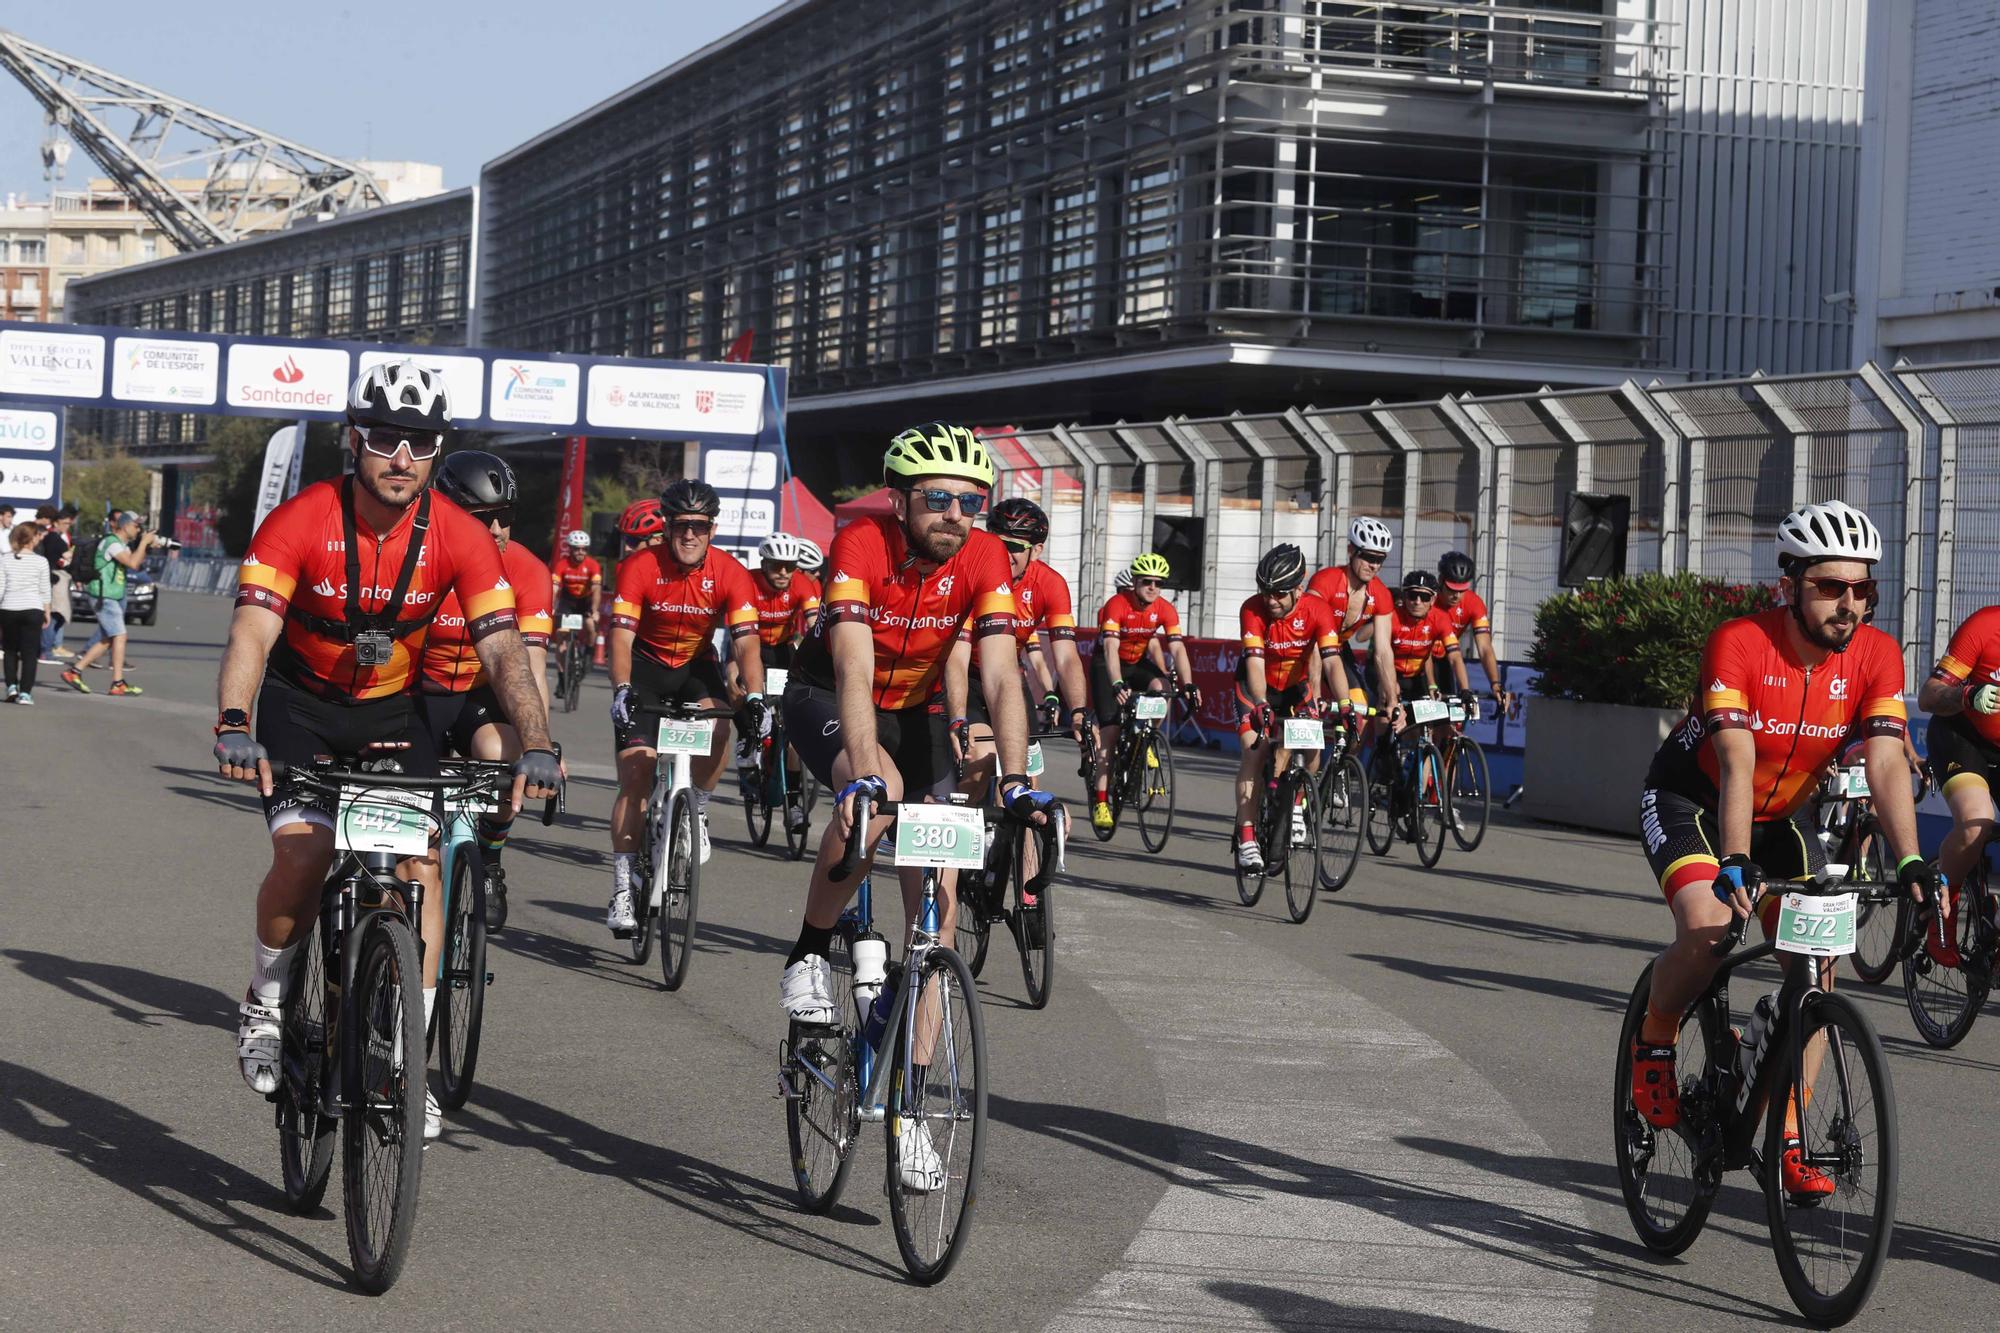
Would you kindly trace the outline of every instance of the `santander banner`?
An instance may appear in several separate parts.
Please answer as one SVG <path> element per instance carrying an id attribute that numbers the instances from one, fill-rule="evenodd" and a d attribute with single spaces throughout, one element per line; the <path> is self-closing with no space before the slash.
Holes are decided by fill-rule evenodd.
<path id="1" fill-rule="evenodd" d="M 350 380 L 350 355 L 344 350 L 296 346 L 238 343 L 229 347 L 225 377 L 227 387 L 225 400 L 234 407 L 268 409 L 279 416 L 300 412 L 331 412 L 343 409 Z"/>

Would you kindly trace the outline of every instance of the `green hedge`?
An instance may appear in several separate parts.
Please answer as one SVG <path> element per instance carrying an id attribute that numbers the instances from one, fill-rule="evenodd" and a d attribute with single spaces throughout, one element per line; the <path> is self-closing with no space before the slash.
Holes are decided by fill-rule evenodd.
<path id="1" fill-rule="evenodd" d="M 1769 587 L 1734 585 L 1689 574 L 1647 575 L 1602 582 L 1551 597 L 1537 607 L 1534 642 L 1528 660 L 1540 673 L 1540 693 L 1583 701 L 1667 708 L 1685 707 L 1695 691 L 1701 651 L 1714 628 L 1725 620 L 1763 610 L 1776 603 Z"/>

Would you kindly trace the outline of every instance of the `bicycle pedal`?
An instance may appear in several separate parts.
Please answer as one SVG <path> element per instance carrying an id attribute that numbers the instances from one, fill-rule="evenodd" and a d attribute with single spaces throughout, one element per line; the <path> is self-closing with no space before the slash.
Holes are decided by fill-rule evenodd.
<path id="1" fill-rule="evenodd" d="M 494 974 L 490 971 L 485 974 L 484 981 L 484 985 L 490 988 L 494 983 Z"/>
<path id="2" fill-rule="evenodd" d="M 621 929 L 613 928 L 610 932 L 615 939 L 624 940 L 630 940 L 637 932 L 631 929 Z"/>

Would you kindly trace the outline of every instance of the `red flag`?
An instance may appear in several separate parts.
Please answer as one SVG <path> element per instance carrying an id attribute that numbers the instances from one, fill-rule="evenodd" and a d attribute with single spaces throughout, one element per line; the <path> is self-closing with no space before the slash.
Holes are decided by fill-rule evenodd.
<path id="1" fill-rule="evenodd" d="M 722 360 L 731 363 L 748 363 L 751 359 L 754 336 L 755 332 L 754 328 L 746 328 L 735 340 Z"/>
<path id="2" fill-rule="evenodd" d="M 556 526 L 551 546 L 551 560 L 563 551 L 566 535 L 569 531 L 582 529 L 584 522 L 584 482 L 586 437 L 569 437 L 566 443 Z"/>

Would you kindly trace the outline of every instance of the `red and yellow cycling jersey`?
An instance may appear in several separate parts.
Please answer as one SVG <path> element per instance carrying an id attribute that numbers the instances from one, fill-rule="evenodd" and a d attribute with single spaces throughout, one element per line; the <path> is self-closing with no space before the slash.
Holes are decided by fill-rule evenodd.
<path id="1" fill-rule="evenodd" d="M 793 641 L 806 631 L 821 608 L 820 590 L 816 581 L 802 571 L 794 573 L 788 586 L 782 592 L 771 585 L 762 570 L 751 571 L 758 622 L 757 632 L 763 644 L 776 648 Z"/>
<path id="2" fill-rule="evenodd" d="M 1647 779 L 1647 787 L 1675 792 L 1712 809 L 1718 797 L 1719 767 L 1709 740 L 1717 731 L 1748 729 L 1756 742 L 1752 818 L 1761 822 L 1789 817 L 1808 800 L 1824 767 L 1848 743 L 1874 735 L 1903 736 L 1908 718 L 1902 695 L 1903 661 L 1894 638 L 1870 626 L 1859 626 L 1846 649 L 1808 669 L 1795 657 L 1786 636 L 1787 609 L 1779 608 L 1725 622 L 1712 633 L 1702 655 L 1698 705 L 1658 749 Z"/>
<path id="3" fill-rule="evenodd" d="M 1244 658 L 1259 657 L 1263 659 L 1267 698 L 1309 680 L 1307 666 L 1312 653 L 1330 654 L 1337 650 L 1340 641 L 1336 609 L 1323 598 L 1301 595 L 1290 613 L 1274 620 L 1266 613 L 1264 596 L 1256 593 L 1244 601 L 1239 612 L 1241 649 Z"/>
<path id="4" fill-rule="evenodd" d="M 1420 674 L 1427 660 L 1443 658 L 1449 650 L 1457 648 L 1459 641 L 1450 619 L 1444 612 L 1433 606 L 1421 617 L 1409 617 L 1398 604 L 1390 615 L 1390 646 L 1396 672 L 1400 679 L 1411 680 Z"/>
<path id="5" fill-rule="evenodd" d="M 1102 640 L 1115 640 L 1118 645 L 1118 659 L 1121 665 L 1128 667 L 1137 663 L 1145 653 L 1148 643 L 1156 633 L 1164 633 L 1170 642 L 1180 641 L 1182 637 L 1178 612 L 1164 595 L 1142 605 L 1129 589 L 1115 593 L 1104 605 L 1098 618 Z"/>
<path id="6" fill-rule="evenodd" d="M 565 554 L 557 560 L 551 571 L 553 585 L 560 585 L 560 595 L 575 600 L 586 599 L 590 594 L 592 583 L 602 580 L 602 568 L 595 559 L 587 555 L 579 561 L 573 561 Z"/>
<path id="7" fill-rule="evenodd" d="M 1488 607 L 1474 590 L 1468 589 L 1463 592 L 1455 605 L 1448 607 L 1438 604 L 1437 609 L 1448 618 L 1455 633 L 1462 639 L 1477 632 L 1491 632 L 1491 621 Z"/>
<path id="8" fill-rule="evenodd" d="M 827 587 L 823 626 L 862 621 L 870 625 L 874 640 L 874 700 L 878 710 L 898 711 L 924 704 L 935 690 L 955 638 L 968 623 L 974 637 L 1014 632 L 1018 617 L 1005 547 L 986 530 L 973 529 L 957 554 L 927 574 L 921 571 L 909 550 L 900 520 L 873 516 L 851 522 L 837 533 L 826 562 L 833 571 Z M 814 650 L 812 672 L 822 675 L 831 669 Z M 825 630 L 812 641 L 822 646 Z"/>
<path id="9" fill-rule="evenodd" d="M 683 570 L 666 546 L 644 548 L 628 556 L 618 567 L 612 614 L 613 628 L 636 631 L 635 651 L 669 669 L 684 665 L 707 645 L 715 628 L 726 627 L 732 638 L 757 633 L 756 592 L 748 571 L 732 554 L 712 546 L 700 565 Z"/>
<path id="10" fill-rule="evenodd" d="M 1975 684 L 2000 683 L 2000 607 L 1987 607 L 1976 612 L 1958 628 L 1933 673 L 1936 679 Z M 1968 708 L 1962 714 L 1964 720 L 1989 744 L 2000 745 L 2000 714 L 1980 714 Z"/>
<path id="11" fill-rule="evenodd" d="M 384 666 L 360 665 L 352 643 L 312 627 L 306 619 L 344 625 L 348 592 L 340 481 L 315 482 L 271 512 L 257 530 L 239 572 L 238 607 L 257 606 L 284 617 L 283 635 L 269 665 L 274 672 L 309 692 L 331 698 L 363 701 L 409 691 L 415 684 L 428 628 L 410 628 L 430 621 L 447 593 L 454 594 L 466 617 L 465 635 L 472 642 L 516 625 L 515 593 L 504 575 L 501 556 L 485 526 L 443 496 L 431 492 L 431 524 L 419 547 L 418 560 L 401 607 L 393 608 L 396 636 Z M 360 587 L 355 591 L 358 608 L 363 614 L 387 614 L 409 546 L 418 505 L 413 502 L 386 536 L 379 538 L 362 523 L 357 529 Z"/>
<path id="12" fill-rule="evenodd" d="M 1018 645 L 1024 648 L 1035 642 L 1037 631 L 1046 630 L 1052 639 L 1076 639 L 1076 627 L 1071 592 L 1067 582 L 1060 573 L 1042 561 L 1034 559 L 1014 586 L 1014 595 L 1019 614 L 1015 629 Z"/>
<path id="13" fill-rule="evenodd" d="M 1360 588 L 1353 587 L 1346 566 L 1332 566 L 1318 571 L 1307 584 L 1307 592 L 1328 601 L 1339 613 L 1339 630 L 1344 641 L 1353 637 L 1356 630 L 1377 616 L 1392 614 L 1394 601 L 1387 587 L 1379 577 L 1372 577 Z"/>
<path id="14" fill-rule="evenodd" d="M 484 683 L 488 679 L 467 629 L 467 619 L 455 593 L 447 592 L 425 641 L 421 665 L 421 688 L 427 693 L 460 693 Z M 515 597 L 516 619 L 525 646 L 544 647 L 553 628 L 550 592 L 553 586 L 548 569 L 520 543 L 511 541 L 501 553 L 503 571 Z"/>

